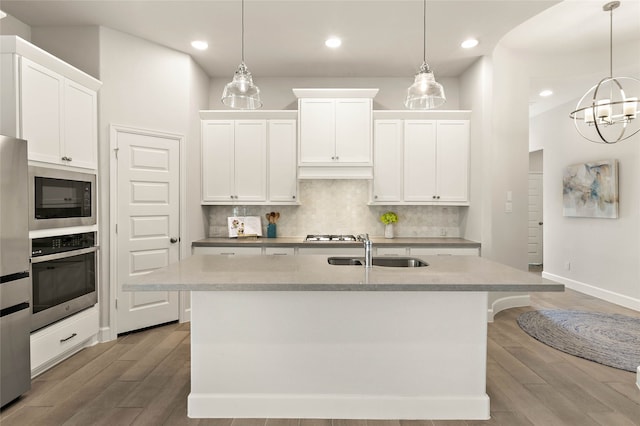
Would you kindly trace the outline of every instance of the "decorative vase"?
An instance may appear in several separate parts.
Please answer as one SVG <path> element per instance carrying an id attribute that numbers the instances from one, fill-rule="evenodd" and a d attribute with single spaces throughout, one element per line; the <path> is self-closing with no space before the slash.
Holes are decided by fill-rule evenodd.
<path id="1" fill-rule="evenodd" d="M 277 232 L 276 224 L 274 223 L 269 223 L 267 226 L 267 238 L 276 238 L 276 230 Z"/>
<path id="2" fill-rule="evenodd" d="M 393 223 L 390 223 L 385 225 L 385 229 L 384 236 L 389 239 L 394 238 L 394 230 Z"/>

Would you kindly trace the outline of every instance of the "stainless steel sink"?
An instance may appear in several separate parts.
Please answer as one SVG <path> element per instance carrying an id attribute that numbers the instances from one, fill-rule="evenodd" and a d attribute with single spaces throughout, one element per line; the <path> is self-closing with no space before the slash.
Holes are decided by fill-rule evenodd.
<path id="1" fill-rule="evenodd" d="M 425 267 L 429 264 L 417 258 L 406 257 L 372 257 L 372 266 L 393 267 Z M 328 263 L 332 265 L 357 265 L 361 266 L 364 265 L 364 258 L 360 257 L 328 257 Z"/>

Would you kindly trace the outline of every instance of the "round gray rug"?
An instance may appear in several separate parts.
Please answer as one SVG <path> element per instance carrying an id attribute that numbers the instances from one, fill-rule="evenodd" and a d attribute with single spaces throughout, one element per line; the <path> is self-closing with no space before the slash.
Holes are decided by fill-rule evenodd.
<path id="1" fill-rule="evenodd" d="M 541 310 L 527 312 L 520 315 L 517 320 L 518 324 L 525 332 L 541 342 L 566 353 L 620 369 L 635 372 L 640 364 L 640 319 L 622 315 L 579 311 L 557 310 Z"/>

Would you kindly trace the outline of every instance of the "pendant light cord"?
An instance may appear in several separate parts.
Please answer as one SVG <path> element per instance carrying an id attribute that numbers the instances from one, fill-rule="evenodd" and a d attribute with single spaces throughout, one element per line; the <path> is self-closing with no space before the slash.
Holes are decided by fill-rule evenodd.
<path id="1" fill-rule="evenodd" d="M 427 63 L 426 62 L 426 0 L 424 0 L 423 3 L 423 62 Z"/>
<path id="2" fill-rule="evenodd" d="M 612 57 L 613 42 L 612 44 L 613 31 L 612 26 L 613 28 L 613 9 L 615 8 L 610 8 L 609 13 L 610 11 L 610 71 L 609 76 L 611 79 L 613 75 L 612 68 L 612 61 L 613 55 Z"/>
<path id="3" fill-rule="evenodd" d="M 241 5 L 241 58 L 243 64 L 244 62 L 244 0 L 242 0 Z"/>

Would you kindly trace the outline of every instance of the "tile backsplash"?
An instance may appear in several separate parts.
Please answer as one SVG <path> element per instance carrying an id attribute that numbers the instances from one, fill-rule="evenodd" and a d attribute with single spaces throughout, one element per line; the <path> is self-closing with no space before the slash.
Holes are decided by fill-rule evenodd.
<path id="1" fill-rule="evenodd" d="M 460 233 L 461 207 L 419 206 L 369 206 L 369 182 L 365 180 L 301 180 L 299 184 L 299 206 L 235 206 L 241 215 L 262 217 L 263 236 L 266 236 L 266 222 L 265 214 L 272 211 L 280 211 L 280 218 L 277 224 L 277 236 L 282 237 L 304 236 L 308 234 L 351 234 L 368 233 L 372 236 L 384 236 L 384 226 L 379 219 L 380 215 L 387 211 L 394 211 L 400 217 L 395 226 L 395 237 L 441 237 L 443 232 L 449 237 L 459 237 Z M 227 217 L 234 215 L 234 206 L 207 206 L 209 222 L 209 237 L 228 237 Z"/>

